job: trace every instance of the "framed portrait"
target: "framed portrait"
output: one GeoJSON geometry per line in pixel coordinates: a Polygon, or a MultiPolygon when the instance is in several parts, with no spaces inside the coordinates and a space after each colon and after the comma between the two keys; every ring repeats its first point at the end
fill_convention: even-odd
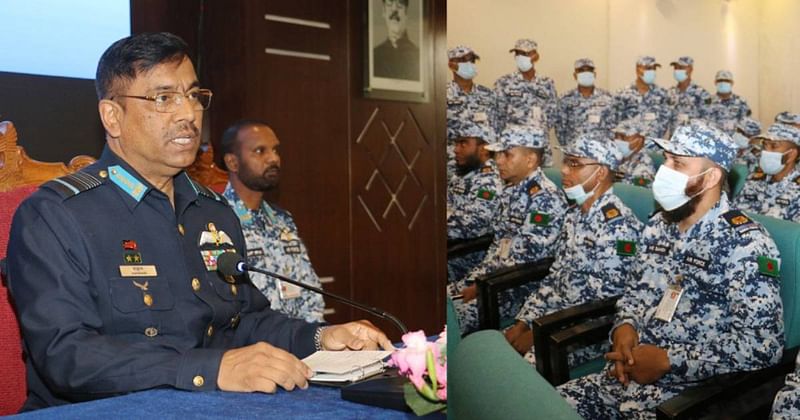
{"type": "Polygon", "coordinates": [[[428,8],[430,0],[367,0],[368,4],[366,18],[364,81],[364,95],[369,98],[421,102],[428,102],[430,95],[429,89],[432,75],[432,43],[428,8]]]}

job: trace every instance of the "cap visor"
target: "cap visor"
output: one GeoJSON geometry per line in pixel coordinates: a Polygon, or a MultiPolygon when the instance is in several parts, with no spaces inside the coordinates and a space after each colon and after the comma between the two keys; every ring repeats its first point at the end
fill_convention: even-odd
{"type": "Polygon", "coordinates": [[[489,151],[494,152],[499,152],[509,149],[503,143],[495,142],[494,143],[490,143],[485,146],[484,148],[489,151]]]}

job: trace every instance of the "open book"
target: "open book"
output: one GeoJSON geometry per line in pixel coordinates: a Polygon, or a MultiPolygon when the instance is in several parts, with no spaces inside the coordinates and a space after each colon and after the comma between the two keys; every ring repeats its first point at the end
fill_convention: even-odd
{"type": "Polygon", "coordinates": [[[309,380],[313,382],[328,383],[339,383],[354,382],[381,372],[385,369],[384,361],[393,351],[318,351],[302,360],[316,373],[309,380]]]}

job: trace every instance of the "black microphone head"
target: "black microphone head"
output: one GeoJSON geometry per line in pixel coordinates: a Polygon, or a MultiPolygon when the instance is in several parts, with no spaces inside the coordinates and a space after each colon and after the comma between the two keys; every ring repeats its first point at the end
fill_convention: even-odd
{"type": "Polygon", "coordinates": [[[232,275],[233,276],[237,276],[243,274],[244,272],[239,265],[244,262],[243,258],[237,252],[224,252],[217,257],[217,271],[226,276],[232,275]]]}

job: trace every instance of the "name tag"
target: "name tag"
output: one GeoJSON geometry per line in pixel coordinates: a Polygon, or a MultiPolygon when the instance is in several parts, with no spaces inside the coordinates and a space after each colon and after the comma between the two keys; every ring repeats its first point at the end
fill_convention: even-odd
{"type": "Polygon", "coordinates": [[[301,253],[301,249],[299,240],[289,240],[284,246],[284,251],[288,254],[292,254],[292,255],[301,253]]]}
{"type": "Polygon", "coordinates": [[[478,123],[482,122],[486,122],[488,119],[487,113],[483,112],[476,112],[473,117],[473,121],[478,123]]]}
{"type": "Polygon", "coordinates": [[[669,248],[666,246],[659,244],[649,244],[646,248],[647,252],[665,256],[669,254],[669,248]]]}
{"type": "Polygon", "coordinates": [[[783,206],[787,206],[790,204],[790,200],[780,197],[782,198],[777,198],[776,201],[777,204],[783,206]]]}
{"type": "Polygon", "coordinates": [[[279,297],[283,300],[287,300],[292,299],[299,297],[302,289],[298,286],[288,283],[283,282],[277,279],[279,293],[279,297]]]}
{"type": "Polygon", "coordinates": [[[155,265],[120,265],[119,267],[120,275],[123,277],[152,277],[157,276],[157,270],[155,265]]]}
{"type": "Polygon", "coordinates": [[[678,122],[683,123],[687,122],[689,119],[689,118],[688,114],[683,113],[679,113],[677,118],[678,122]]]}
{"type": "Polygon", "coordinates": [[[677,285],[670,285],[666,290],[655,312],[655,318],[666,322],[671,322],[678,305],[680,299],[683,293],[683,288],[677,285]]]}
{"type": "Polygon", "coordinates": [[[656,114],[651,112],[646,112],[648,113],[645,113],[643,118],[647,121],[652,121],[656,119],[656,114]]]}
{"type": "Polygon", "coordinates": [[[591,239],[589,237],[585,237],[583,242],[585,246],[589,247],[593,247],[595,246],[595,242],[591,239]]]}
{"type": "Polygon", "coordinates": [[[600,115],[596,114],[589,114],[587,118],[588,123],[596,124],[600,123],[600,115]]]}
{"type": "Polygon", "coordinates": [[[691,255],[685,255],[684,262],[695,267],[699,268],[703,270],[708,270],[709,261],[705,259],[691,255]]]}

